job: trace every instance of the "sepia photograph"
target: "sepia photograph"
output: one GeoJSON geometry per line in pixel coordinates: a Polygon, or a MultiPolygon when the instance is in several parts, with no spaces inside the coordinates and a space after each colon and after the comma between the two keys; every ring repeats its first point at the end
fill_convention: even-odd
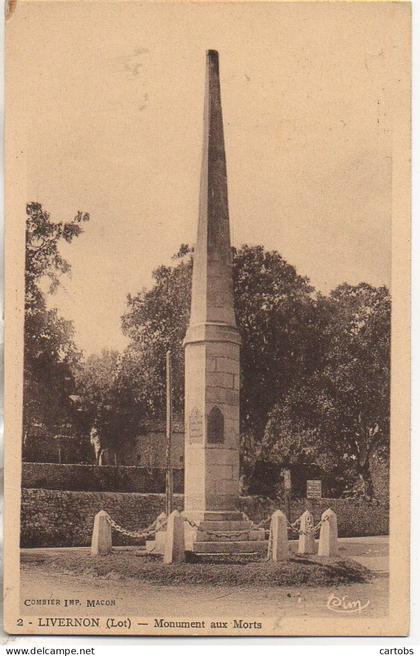
{"type": "Polygon", "coordinates": [[[405,2],[156,2],[10,1],[6,21],[6,164],[5,629],[12,634],[267,636],[293,635],[402,636],[409,632],[409,515],[410,5],[405,2]]]}

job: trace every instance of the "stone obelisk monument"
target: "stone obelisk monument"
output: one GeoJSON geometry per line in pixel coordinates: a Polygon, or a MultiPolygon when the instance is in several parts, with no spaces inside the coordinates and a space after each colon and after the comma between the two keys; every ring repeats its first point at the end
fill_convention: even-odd
{"type": "MultiPolygon", "coordinates": [[[[200,554],[213,553],[251,552],[266,549],[267,544],[264,540],[264,529],[253,529],[252,524],[239,510],[239,399],[240,377],[240,337],[235,320],[228,204],[226,164],[223,128],[218,53],[210,49],[207,53],[204,119],[204,137],[197,238],[193,261],[192,297],[190,323],[184,340],[185,352],[185,475],[184,518],[186,550],[200,554]]],[[[162,553],[165,545],[165,531],[160,531],[147,547],[155,553],[162,553]]]]}
{"type": "Polygon", "coordinates": [[[236,324],[234,308],[226,165],[221,100],[218,53],[211,50],[207,52],[204,120],[204,137],[197,239],[194,252],[191,313],[189,325],[184,342],[185,356],[185,512],[200,516],[206,511],[234,510],[238,507],[239,485],[239,429],[240,337],[236,324]]]}
{"type": "MultiPolygon", "coordinates": [[[[205,551],[207,542],[211,540],[210,534],[206,535],[206,529],[234,530],[250,528],[250,523],[244,520],[239,508],[239,430],[240,336],[235,320],[228,204],[227,179],[218,56],[217,51],[209,50],[206,57],[206,71],[204,121],[204,136],[197,237],[193,261],[192,297],[190,323],[184,340],[185,352],[185,490],[184,515],[195,522],[201,522],[199,532],[192,536],[195,551],[205,551]]],[[[243,534],[243,538],[258,539],[262,534],[251,530],[252,535],[243,534]]]]}

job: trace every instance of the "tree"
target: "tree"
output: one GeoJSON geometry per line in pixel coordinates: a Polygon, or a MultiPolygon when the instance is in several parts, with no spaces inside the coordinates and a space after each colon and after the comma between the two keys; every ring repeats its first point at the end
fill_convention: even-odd
{"type": "Polygon", "coordinates": [[[173,381],[173,403],[175,411],[182,411],[184,395],[184,354],[182,345],[189,319],[191,295],[192,260],[191,249],[183,244],[174,258],[177,262],[176,266],[161,266],[153,272],[154,283],[150,290],[143,289],[134,297],[128,295],[128,308],[122,319],[122,327],[124,334],[130,338],[130,344],[124,353],[125,365],[131,370],[138,397],[141,398],[149,417],[158,417],[164,413],[165,403],[165,363],[166,353],[169,348],[172,353],[173,381]]]}
{"type": "Polygon", "coordinates": [[[317,310],[317,296],[308,279],[297,274],[296,269],[287,263],[278,252],[265,250],[262,246],[246,246],[234,251],[233,268],[236,312],[239,330],[242,338],[241,357],[241,417],[243,430],[251,431],[261,438],[267,419],[267,415],[275,403],[283,397],[296,380],[309,375],[318,367],[324,352],[324,340],[317,310]]]}
{"type": "Polygon", "coordinates": [[[365,283],[354,286],[343,284],[336,288],[322,305],[326,313],[325,332],[329,345],[321,367],[299,385],[292,387],[282,402],[275,405],[270,414],[265,433],[262,452],[265,459],[278,464],[297,463],[302,464],[317,463],[327,472],[332,472],[336,481],[351,485],[358,484],[358,489],[366,496],[373,497],[370,466],[372,455],[388,458],[390,409],[390,329],[391,303],[389,293],[385,287],[375,288],[365,283]]]}
{"type": "MultiPolygon", "coordinates": [[[[368,495],[372,493],[369,461],[373,453],[380,453],[386,459],[389,439],[389,388],[390,298],[386,287],[376,288],[364,283],[355,286],[341,285],[327,297],[315,292],[306,278],[302,277],[276,251],[266,251],[262,246],[246,246],[233,250],[233,273],[236,316],[242,340],[241,359],[241,470],[246,482],[255,493],[265,488],[264,481],[285,466],[301,465],[320,467],[328,478],[335,493],[340,493],[348,483],[362,480],[368,495]]],[[[174,259],[175,265],[159,267],[154,273],[154,286],[128,299],[128,309],[122,319],[124,332],[131,340],[125,355],[140,398],[149,416],[158,416],[164,413],[165,391],[165,353],[169,347],[174,355],[175,410],[182,411],[184,392],[184,355],[182,343],[189,321],[192,264],[191,249],[183,245],[174,259]]]]}
{"type": "MultiPolygon", "coordinates": [[[[264,478],[265,471],[270,470],[275,480],[279,479],[281,468],[288,468],[304,479],[307,471],[313,470],[322,471],[322,476],[328,488],[328,493],[334,496],[340,496],[349,479],[339,442],[335,439],[339,418],[337,410],[332,400],[319,385],[319,380],[316,374],[307,381],[302,381],[290,389],[282,402],[275,405],[269,414],[256,469],[260,471],[260,478],[264,478]]],[[[304,481],[293,480],[293,489],[304,488],[304,481]]]]}
{"type": "Polygon", "coordinates": [[[53,294],[59,283],[60,275],[70,271],[70,265],[61,255],[59,249],[59,243],[62,238],[69,243],[83,232],[82,223],[89,220],[89,214],[78,211],[72,220],[65,222],[61,221],[56,223],[52,221],[49,213],[42,209],[42,205],[34,202],[27,204],[26,209],[27,218],[26,223],[25,279],[25,303],[29,305],[36,305],[38,299],[40,279],[48,278],[50,283],[49,292],[53,294]]]}
{"type": "Polygon", "coordinates": [[[324,385],[337,410],[340,420],[338,437],[344,457],[354,464],[355,473],[365,487],[367,496],[372,496],[372,484],[370,468],[370,460],[375,451],[387,457],[389,448],[390,426],[390,351],[391,329],[391,301],[388,289],[384,287],[375,288],[365,283],[355,286],[341,285],[331,293],[332,316],[330,336],[331,342],[324,374],[324,385]]]}
{"type": "Polygon", "coordinates": [[[75,393],[73,371],[78,365],[80,354],[75,345],[73,324],[60,317],[56,309],[47,309],[46,294],[40,289],[46,279],[49,283],[47,294],[53,294],[59,283],[60,276],[70,271],[70,265],[59,253],[59,242],[63,239],[69,243],[82,232],[82,223],[89,220],[89,214],[78,212],[72,220],[65,222],[54,222],[39,203],[29,203],[26,208],[27,219],[26,224],[25,299],[24,342],[24,372],[23,417],[24,437],[28,436],[37,427],[53,435],[66,429],[75,418],[70,396],[75,393]]]}
{"type": "Polygon", "coordinates": [[[136,389],[133,383],[131,361],[116,351],[104,349],[99,355],[91,355],[79,366],[76,376],[76,385],[80,397],[81,409],[84,414],[86,425],[86,433],[94,427],[97,432],[97,438],[101,449],[108,449],[117,454],[124,449],[128,442],[138,433],[144,413],[144,408],[141,400],[136,394],[136,389]]]}
{"type": "MultiPolygon", "coordinates": [[[[252,440],[255,445],[261,442],[268,413],[275,402],[282,398],[294,381],[308,375],[317,367],[323,351],[323,339],[316,310],[316,294],[306,278],[301,277],[276,251],[267,251],[261,246],[246,246],[233,251],[233,273],[236,316],[243,342],[241,349],[241,412],[243,448],[243,466],[251,468],[256,448],[248,448],[252,440]]],[[[173,353],[174,407],[179,411],[183,410],[184,387],[184,353],[182,342],[186,332],[190,313],[192,264],[191,249],[183,244],[176,256],[174,266],[160,266],[153,274],[154,282],[151,289],[143,290],[134,297],[128,297],[128,310],[122,318],[123,331],[130,339],[130,345],[126,352],[126,357],[135,373],[137,392],[143,399],[149,416],[163,415],[165,404],[165,353],[169,347],[173,353]]]]}

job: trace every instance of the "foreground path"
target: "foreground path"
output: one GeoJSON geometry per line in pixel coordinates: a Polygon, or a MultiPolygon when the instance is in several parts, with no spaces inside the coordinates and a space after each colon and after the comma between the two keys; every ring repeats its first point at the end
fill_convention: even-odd
{"type": "Polygon", "coordinates": [[[136,615],[157,617],[174,616],[188,617],[213,614],[243,617],[247,614],[251,616],[277,615],[282,616],[328,616],[333,612],[327,608],[328,599],[332,592],[341,597],[346,596],[348,600],[359,600],[362,605],[369,603],[363,614],[371,618],[386,615],[388,600],[388,537],[371,538],[352,538],[340,540],[340,555],[346,558],[352,558],[376,572],[377,576],[371,583],[357,584],[335,587],[240,587],[193,585],[162,586],[131,579],[119,580],[78,577],[59,572],[47,573],[35,565],[25,561],[25,554],[40,552],[45,550],[22,550],[21,599],[23,613],[37,616],[68,615],[136,615]],[[77,609],[60,606],[49,606],[25,605],[28,600],[44,599],[77,599],[81,601],[77,609]],[[106,606],[87,607],[87,600],[101,600],[114,605],[106,606]]]}

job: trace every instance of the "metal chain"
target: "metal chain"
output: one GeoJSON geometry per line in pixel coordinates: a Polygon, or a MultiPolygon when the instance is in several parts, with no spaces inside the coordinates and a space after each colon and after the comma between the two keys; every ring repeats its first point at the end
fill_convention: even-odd
{"type": "Polygon", "coordinates": [[[268,517],[262,520],[257,524],[255,526],[254,522],[252,527],[253,529],[264,528],[266,524],[270,524],[271,522],[271,516],[268,516],[268,517]]]}
{"type": "Polygon", "coordinates": [[[308,522],[306,526],[305,525],[305,530],[299,530],[299,535],[314,535],[320,531],[322,525],[325,521],[329,521],[329,517],[327,516],[319,521],[315,526],[311,526],[308,522]]]}
{"type": "Polygon", "coordinates": [[[217,537],[227,539],[227,540],[232,539],[232,540],[242,535],[249,534],[250,531],[254,529],[250,528],[251,529],[245,529],[236,531],[226,532],[210,530],[203,531],[207,534],[217,537]]]}
{"type": "Polygon", "coordinates": [[[167,522],[166,519],[160,521],[157,519],[148,527],[140,531],[133,531],[126,529],[120,525],[107,514],[107,519],[112,528],[113,528],[118,532],[128,537],[133,538],[147,538],[154,537],[157,531],[163,529],[166,525],[167,522]]]}
{"type": "MultiPolygon", "coordinates": [[[[260,522],[258,525],[253,524],[250,528],[234,531],[225,532],[223,531],[219,531],[208,529],[202,531],[209,535],[229,540],[233,540],[238,537],[242,535],[249,534],[250,531],[255,530],[262,528],[264,524],[272,519],[269,517],[260,522]]],[[[201,525],[185,517],[185,521],[192,527],[198,529],[199,529],[201,525]]]]}
{"type": "MultiPolygon", "coordinates": [[[[140,531],[134,531],[126,529],[120,525],[107,514],[107,519],[112,528],[127,537],[134,538],[150,538],[155,536],[157,531],[165,528],[167,524],[167,519],[157,519],[148,527],[140,531]]],[[[250,531],[262,528],[272,520],[270,516],[260,521],[257,525],[253,523],[251,528],[228,532],[211,530],[210,529],[203,531],[207,534],[220,538],[231,540],[249,533],[250,531]]],[[[320,529],[324,521],[330,521],[328,517],[323,518],[313,527],[307,519],[304,531],[297,527],[301,520],[300,516],[296,521],[292,523],[288,522],[288,529],[300,535],[315,535],[320,529]]],[[[183,520],[193,528],[199,529],[201,524],[186,518],[183,520]]],[[[270,527],[269,538],[268,553],[270,553],[272,538],[272,532],[270,527]]]]}
{"type": "Polygon", "coordinates": [[[184,518],[184,521],[188,524],[193,528],[199,528],[199,524],[198,524],[194,521],[187,518],[184,518]]]}
{"type": "Polygon", "coordinates": [[[298,525],[300,522],[300,517],[292,523],[288,522],[288,529],[296,533],[298,533],[299,532],[298,525]]]}

